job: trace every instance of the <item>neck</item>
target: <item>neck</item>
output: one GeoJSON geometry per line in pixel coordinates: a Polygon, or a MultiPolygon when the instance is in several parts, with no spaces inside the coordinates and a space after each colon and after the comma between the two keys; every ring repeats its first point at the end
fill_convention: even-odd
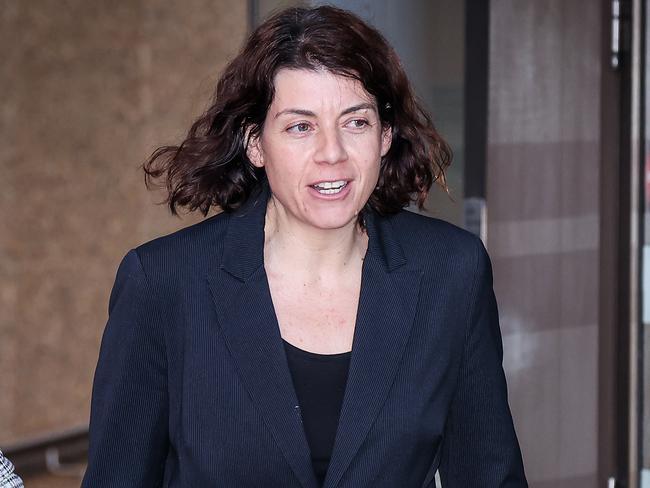
{"type": "Polygon", "coordinates": [[[306,273],[311,275],[336,274],[351,266],[362,262],[367,248],[368,239],[366,234],[355,221],[344,227],[335,229],[317,229],[293,220],[277,205],[271,197],[268,203],[265,226],[265,260],[268,265],[278,265],[292,270],[298,273],[306,273]]]}

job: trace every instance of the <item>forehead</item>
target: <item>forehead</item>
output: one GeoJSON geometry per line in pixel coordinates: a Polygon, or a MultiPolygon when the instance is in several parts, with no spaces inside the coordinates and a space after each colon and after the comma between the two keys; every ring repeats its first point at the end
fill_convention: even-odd
{"type": "Polygon", "coordinates": [[[374,98],[366,91],[361,82],[355,79],[335,74],[325,70],[285,69],[281,69],[276,74],[274,80],[274,97],[271,107],[271,111],[289,108],[308,108],[312,109],[347,106],[369,102],[374,103],[374,98]]]}

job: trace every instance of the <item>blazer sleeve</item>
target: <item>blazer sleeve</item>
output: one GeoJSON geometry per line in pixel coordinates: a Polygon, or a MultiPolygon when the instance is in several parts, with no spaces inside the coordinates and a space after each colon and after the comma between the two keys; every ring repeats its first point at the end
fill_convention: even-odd
{"type": "Polygon", "coordinates": [[[81,488],[120,487],[161,487],[168,442],[168,407],[166,351],[160,302],[154,297],[136,250],[131,250],[120,264],[109,302],[109,318],[104,332],[93,386],[89,434],[90,440],[88,465],[81,488]]]}
{"type": "Polygon", "coordinates": [[[506,382],[502,365],[503,353],[497,306],[493,289],[491,263],[482,242],[477,239],[477,270],[475,274],[468,325],[457,385],[447,420],[441,452],[440,474],[443,488],[518,488],[527,487],[520,450],[516,436],[508,403],[506,382]]]}

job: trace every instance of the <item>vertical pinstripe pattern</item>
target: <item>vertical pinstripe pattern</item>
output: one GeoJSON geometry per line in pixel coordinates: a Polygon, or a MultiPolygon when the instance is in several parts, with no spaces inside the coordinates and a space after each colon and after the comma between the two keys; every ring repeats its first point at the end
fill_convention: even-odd
{"type": "MultiPolygon", "coordinates": [[[[91,419],[89,465],[83,487],[145,486],[304,487],[317,486],[263,265],[263,230],[268,188],[236,213],[219,215],[175,234],[148,243],[127,255],[118,273],[95,381],[91,419]]],[[[488,258],[479,240],[456,227],[437,220],[403,212],[389,218],[367,213],[369,246],[363,266],[362,286],[347,386],[325,488],[433,487],[432,475],[439,466],[444,488],[505,487],[527,487],[508,405],[501,360],[502,350],[488,258]]]]}

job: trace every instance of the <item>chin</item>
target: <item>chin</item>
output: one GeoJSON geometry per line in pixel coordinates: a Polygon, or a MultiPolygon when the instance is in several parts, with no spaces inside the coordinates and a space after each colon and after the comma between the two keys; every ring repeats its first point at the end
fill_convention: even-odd
{"type": "Polygon", "coordinates": [[[324,230],[331,230],[344,228],[356,222],[358,218],[353,212],[348,215],[315,216],[308,221],[314,227],[324,230]]]}
{"type": "Polygon", "coordinates": [[[307,214],[305,214],[306,220],[309,224],[318,229],[329,230],[339,229],[352,226],[358,221],[358,213],[356,209],[358,205],[362,207],[358,198],[350,198],[343,201],[323,202],[319,202],[315,205],[309,205],[307,214]]]}

